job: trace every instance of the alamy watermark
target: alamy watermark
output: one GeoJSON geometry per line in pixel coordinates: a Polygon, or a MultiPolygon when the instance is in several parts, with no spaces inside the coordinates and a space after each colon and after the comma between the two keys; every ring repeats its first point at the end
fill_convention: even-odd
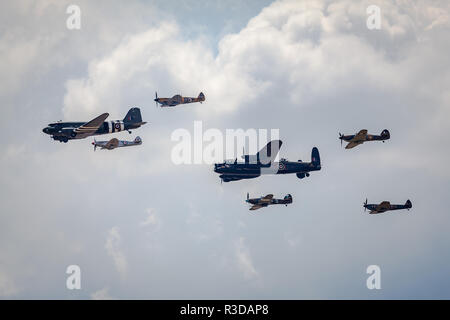
{"type": "Polygon", "coordinates": [[[81,268],[77,265],[69,265],[66,270],[66,274],[70,274],[69,275],[66,280],[66,288],[69,290],[80,290],[81,288],[81,268]]]}
{"type": "Polygon", "coordinates": [[[367,267],[366,272],[366,273],[371,275],[367,278],[366,285],[369,290],[377,289],[381,289],[381,270],[379,266],[377,265],[371,265],[367,267]]]}
{"type": "Polygon", "coordinates": [[[74,4],[67,6],[66,13],[70,15],[69,16],[66,21],[66,25],[67,29],[72,30],[80,30],[81,28],[81,10],[79,6],[77,5],[72,5],[74,4]]]}
{"type": "Polygon", "coordinates": [[[367,7],[366,11],[367,15],[369,15],[366,21],[366,25],[369,30],[380,30],[381,28],[381,10],[379,6],[375,5],[371,5],[367,7]]]}
{"type": "MultiPolygon", "coordinates": [[[[275,140],[279,140],[279,129],[255,129],[251,128],[246,130],[242,129],[226,129],[225,134],[220,130],[216,128],[210,128],[203,131],[203,121],[194,121],[193,133],[186,129],[180,128],[173,131],[171,135],[171,140],[178,143],[173,146],[171,153],[171,159],[173,163],[177,165],[184,164],[212,164],[223,161],[225,159],[230,159],[237,161],[239,155],[254,155],[270,141],[275,140]]],[[[265,164],[271,163],[270,159],[260,157],[259,162],[265,164]]],[[[249,163],[257,163],[256,157],[249,156],[247,159],[249,163]]],[[[273,150],[273,154],[278,154],[278,150],[273,150]]]]}

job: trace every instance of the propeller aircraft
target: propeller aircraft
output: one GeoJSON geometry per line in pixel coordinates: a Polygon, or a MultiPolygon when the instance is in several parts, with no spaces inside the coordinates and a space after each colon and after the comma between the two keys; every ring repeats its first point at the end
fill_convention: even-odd
{"type": "Polygon", "coordinates": [[[277,199],[273,198],[273,194],[269,194],[263,197],[257,198],[249,198],[249,193],[247,193],[247,197],[246,202],[252,205],[249,210],[256,210],[270,205],[279,204],[283,204],[286,206],[294,201],[290,194],[288,194],[282,199],[277,199]]]}
{"type": "Polygon", "coordinates": [[[379,204],[368,204],[368,200],[366,198],[366,200],[363,204],[364,210],[365,212],[367,208],[368,209],[370,210],[369,214],[377,214],[392,210],[393,210],[407,209],[408,211],[412,208],[412,204],[410,200],[408,199],[404,205],[394,204],[390,204],[390,202],[388,201],[384,201],[379,204]]]}
{"type": "Polygon", "coordinates": [[[382,141],[384,144],[385,140],[391,139],[390,138],[390,134],[388,130],[386,129],[382,131],[380,135],[376,135],[368,134],[368,131],[365,129],[361,130],[356,134],[354,135],[344,135],[340,133],[339,134],[339,138],[341,141],[341,146],[343,141],[350,142],[346,145],[345,149],[350,149],[355,147],[368,141],[382,141]]]}
{"type": "Polygon", "coordinates": [[[201,92],[198,96],[197,98],[189,97],[183,97],[179,94],[175,95],[171,98],[159,98],[157,94],[157,92],[155,92],[155,98],[154,100],[157,107],[159,102],[162,108],[163,107],[172,107],[176,106],[180,104],[186,104],[198,102],[202,103],[205,99],[205,95],[201,92]]]}

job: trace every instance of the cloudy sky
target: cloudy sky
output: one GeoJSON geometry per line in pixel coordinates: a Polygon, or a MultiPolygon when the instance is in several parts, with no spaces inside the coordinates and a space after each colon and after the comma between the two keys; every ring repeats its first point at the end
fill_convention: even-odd
{"type": "Polygon", "coordinates": [[[447,201],[450,185],[450,90],[450,43],[450,4],[446,1],[373,0],[365,1],[288,0],[274,1],[126,1],[23,1],[2,2],[0,13],[0,90],[2,151],[0,155],[0,298],[125,299],[235,298],[239,299],[450,298],[450,219],[447,201]],[[320,148],[323,169],[300,181],[295,175],[273,176],[222,184],[210,165],[175,165],[171,160],[171,133],[180,127],[193,132],[194,121],[203,121],[203,129],[278,129],[284,144],[280,155],[294,161],[309,160],[312,146],[320,148]],[[62,144],[51,140],[40,130],[55,120],[89,120],[106,111],[112,119],[122,119],[131,106],[139,106],[147,125],[134,132],[115,135],[126,140],[141,135],[144,145],[135,148],[93,152],[90,138],[62,144]],[[391,131],[391,140],[383,144],[375,141],[347,151],[339,145],[338,132],[350,134],[364,128],[378,135],[385,127],[391,131]],[[253,197],[273,193],[277,198],[292,193],[295,202],[288,207],[275,206],[250,213],[244,199],[248,191],[253,197]],[[155,90],[161,96],[206,94],[206,102],[172,109],[156,109],[153,100],[155,90]],[[387,200],[400,204],[411,198],[413,210],[368,216],[361,206],[366,197],[372,202],[387,200]],[[67,266],[78,265],[81,269],[81,290],[66,289],[67,266]],[[68,30],[66,7],[75,3],[81,10],[81,30],[68,30]],[[381,269],[381,290],[367,290],[367,266],[378,265],[381,269]],[[375,4],[381,9],[381,29],[368,30],[366,8],[375,4]]]}

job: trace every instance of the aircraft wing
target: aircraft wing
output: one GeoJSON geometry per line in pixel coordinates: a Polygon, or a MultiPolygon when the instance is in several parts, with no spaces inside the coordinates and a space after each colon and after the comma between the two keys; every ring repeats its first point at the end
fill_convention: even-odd
{"type": "Polygon", "coordinates": [[[248,210],[256,210],[262,208],[262,206],[260,205],[254,205],[248,210]]]}
{"type": "Polygon", "coordinates": [[[260,200],[263,202],[271,202],[269,201],[273,198],[273,194],[269,194],[267,195],[260,200]]]}
{"type": "Polygon", "coordinates": [[[280,140],[274,140],[269,142],[266,146],[259,151],[257,155],[257,159],[263,164],[268,164],[273,162],[278,154],[280,149],[282,145],[282,141],[280,140]]]}
{"type": "Polygon", "coordinates": [[[363,141],[355,141],[357,142],[352,141],[350,142],[346,145],[345,149],[350,149],[355,147],[363,143],[363,141]]]}
{"type": "Polygon", "coordinates": [[[350,140],[350,142],[365,141],[366,139],[366,138],[368,131],[366,129],[362,129],[364,130],[361,130],[354,136],[352,140],[350,140]]]}
{"type": "Polygon", "coordinates": [[[109,115],[108,113],[105,113],[101,115],[90,121],[75,129],[74,131],[77,135],[78,136],[83,137],[87,137],[95,133],[98,129],[103,123],[109,115]]]}
{"type": "Polygon", "coordinates": [[[117,148],[119,144],[119,140],[116,138],[112,138],[112,139],[107,142],[107,143],[103,148],[111,150],[112,149],[117,148]]]}

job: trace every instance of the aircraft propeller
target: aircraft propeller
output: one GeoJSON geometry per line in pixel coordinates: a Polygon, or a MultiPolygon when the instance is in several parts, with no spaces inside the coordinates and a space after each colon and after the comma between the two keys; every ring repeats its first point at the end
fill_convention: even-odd
{"type": "Polygon", "coordinates": [[[155,99],[154,99],[156,107],[158,107],[158,101],[157,103],[158,99],[157,93],[155,90],[155,99]]]}
{"type": "Polygon", "coordinates": [[[363,202],[364,211],[366,211],[367,207],[368,200],[367,197],[364,203],[363,202]]]}
{"type": "Polygon", "coordinates": [[[94,142],[92,143],[94,146],[94,152],[95,152],[97,147],[95,138],[94,137],[94,142]]]}
{"type": "Polygon", "coordinates": [[[343,142],[343,137],[344,135],[339,132],[339,138],[341,141],[341,147],[343,142]]]}
{"type": "Polygon", "coordinates": [[[247,191],[247,200],[249,200],[249,193],[247,191]]]}

